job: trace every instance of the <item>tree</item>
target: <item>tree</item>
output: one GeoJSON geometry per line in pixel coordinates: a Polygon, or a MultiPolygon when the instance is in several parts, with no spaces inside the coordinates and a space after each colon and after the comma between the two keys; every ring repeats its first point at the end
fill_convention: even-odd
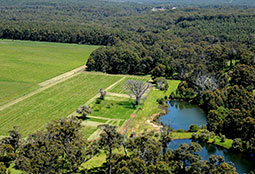
{"type": "Polygon", "coordinates": [[[21,134],[19,132],[19,128],[15,126],[14,125],[13,130],[9,131],[9,136],[5,138],[3,138],[0,142],[0,144],[7,144],[11,145],[14,151],[15,154],[16,152],[19,147],[21,143],[21,134]]]}
{"type": "Polygon", "coordinates": [[[87,105],[83,105],[85,106],[80,106],[80,108],[75,111],[79,114],[83,114],[82,115],[81,119],[85,120],[87,116],[87,115],[92,113],[91,107],[87,105]]]}
{"type": "Polygon", "coordinates": [[[101,87],[99,90],[100,95],[100,99],[103,100],[104,100],[104,99],[106,95],[106,91],[104,91],[101,87]]]}
{"type": "Polygon", "coordinates": [[[249,91],[252,92],[255,88],[255,66],[250,66],[242,64],[238,64],[233,70],[233,74],[232,72],[231,77],[230,83],[234,84],[232,85],[238,84],[236,85],[241,85],[249,91]]]}
{"type": "Polygon", "coordinates": [[[172,136],[170,134],[170,128],[166,126],[164,126],[164,127],[160,129],[161,134],[159,142],[162,144],[163,154],[164,155],[166,153],[168,145],[172,140],[172,136]]]}
{"type": "Polygon", "coordinates": [[[200,71],[197,75],[195,80],[194,83],[198,86],[198,90],[199,92],[203,92],[205,90],[209,90],[213,91],[215,89],[219,87],[218,81],[215,77],[210,75],[207,73],[203,73],[200,71]]]}
{"type": "Polygon", "coordinates": [[[199,161],[200,161],[200,156],[197,154],[196,153],[200,151],[202,148],[199,144],[195,143],[192,142],[190,145],[185,144],[181,144],[178,149],[177,149],[172,152],[173,154],[173,160],[178,161],[178,167],[177,167],[180,171],[178,172],[182,173],[185,173],[186,169],[189,165],[190,164],[195,163],[199,161]]]}
{"type": "Polygon", "coordinates": [[[158,77],[164,77],[165,76],[166,66],[162,64],[157,65],[151,72],[151,75],[152,79],[156,79],[158,77]]]}
{"type": "Polygon", "coordinates": [[[81,121],[74,117],[64,119],[63,118],[48,125],[44,131],[41,131],[31,135],[25,140],[24,144],[20,148],[17,155],[16,164],[19,169],[29,173],[46,173],[50,174],[57,173],[74,173],[78,172],[81,164],[88,160],[86,157],[86,152],[87,142],[83,137],[80,132],[81,125],[81,121]]]}
{"type": "Polygon", "coordinates": [[[21,143],[21,135],[19,134],[19,130],[15,125],[13,129],[14,130],[9,131],[9,136],[4,138],[0,140],[0,171],[3,170],[5,169],[3,168],[8,168],[12,162],[16,159],[16,154],[17,150],[19,147],[21,143]]]}
{"type": "Polygon", "coordinates": [[[163,140],[162,143],[157,140],[157,139],[153,137],[154,132],[149,132],[145,131],[142,135],[136,137],[130,140],[128,147],[131,151],[132,149],[132,156],[136,157],[142,160],[146,163],[148,163],[155,164],[158,159],[160,159],[161,155],[162,146],[163,140]]]}
{"type": "Polygon", "coordinates": [[[108,168],[108,173],[111,174],[112,172],[112,165],[111,161],[113,153],[112,155],[112,153],[113,149],[118,148],[120,147],[123,140],[123,138],[121,134],[116,130],[116,126],[112,126],[107,124],[102,124],[104,125],[100,125],[97,127],[103,131],[100,135],[99,146],[106,152],[108,156],[107,160],[108,168]]]}
{"type": "Polygon", "coordinates": [[[127,80],[124,86],[125,90],[128,91],[135,96],[136,100],[136,105],[138,105],[139,104],[142,97],[145,93],[151,86],[151,84],[147,82],[134,80],[127,80]]]}
{"type": "Polygon", "coordinates": [[[157,88],[161,90],[166,92],[167,91],[169,86],[166,79],[161,77],[162,78],[156,78],[154,81],[156,85],[157,88]]]}

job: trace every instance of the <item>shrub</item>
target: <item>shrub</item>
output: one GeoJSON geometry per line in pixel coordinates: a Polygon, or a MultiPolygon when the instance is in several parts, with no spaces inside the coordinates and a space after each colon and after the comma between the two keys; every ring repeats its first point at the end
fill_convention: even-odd
{"type": "Polygon", "coordinates": [[[179,132],[183,133],[185,131],[182,129],[178,129],[177,132],[179,132]]]}
{"type": "Polygon", "coordinates": [[[219,141],[224,142],[226,141],[226,137],[227,136],[223,135],[219,138],[222,139],[219,141]]]}
{"type": "Polygon", "coordinates": [[[102,100],[98,98],[98,100],[97,98],[95,103],[97,104],[100,104],[102,100]]]}
{"type": "Polygon", "coordinates": [[[162,98],[158,99],[157,98],[157,102],[160,104],[162,104],[166,101],[162,98]]]}
{"type": "Polygon", "coordinates": [[[156,78],[154,81],[156,85],[156,88],[162,91],[167,91],[168,87],[169,87],[166,79],[164,78],[156,78]]]}
{"type": "Polygon", "coordinates": [[[197,134],[195,133],[192,134],[192,139],[195,140],[197,139],[197,134]]]}
{"type": "Polygon", "coordinates": [[[189,131],[190,132],[197,132],[200,128],[200,127],[194,124],[190,126],[189,131]]]}
{"type": "Polygon", "coordinates": [[[176,97],[174,93],[175,92],[172,92],[169,97],[169,99],[175,99],[176,97]]]}

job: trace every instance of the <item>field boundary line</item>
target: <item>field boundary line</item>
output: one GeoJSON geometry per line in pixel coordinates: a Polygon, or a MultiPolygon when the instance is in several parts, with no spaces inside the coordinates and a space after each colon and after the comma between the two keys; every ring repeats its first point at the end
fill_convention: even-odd
{"type": "MultiPolygon", "coordinates": [[[[110,118],[98,116],[90,116],[90,115],[86,117],[91,118],[95,118],[103,120],[115,120],[113,121],[117,120],[115,121],[121,121],[126,119],[120,119],[110,118]]],[[[85,121],[86,121],[86,120],[85,119],[85,121]]],[[[89,120],[88,119],[88,121],[89,121],[89,120]]]]}
{"type": "Polygon", "coordinates": [[[110,74],[102,72],[97,72],[89,71],[85,71],[82,73],[91,74],[99,75],[112,76],[126,77],[130,78],[145,79],[151,80],[150,79],[152,78],[148,76],[131,75],[127,74],[110,74]]]}
{"type": "MultiPolygon", "coordinates": [[[[97,138],[99,138],[99,136],[102,132],[102,130],[100,129],[98,129],[92,134],[91,135],[88,139],[89,140],[93,140],[97,138]]],[[[109,124],[110,120],[109,120],[105,123],[103,124],[109,124]]]]}
{"type": "Polygon", "coordinates": [[[38,85],[41,87],[47,86],[60,80],[65,79],[69,77],[75,75],[73,74],[79,73],[85,70],[86,66],[82,65],[84,66],[81,66],[77,68],[63,74],[59,75],[55,77],[40,83],[38,85]]]}
{"type": "MultiPolygon", "coordinates": [[[[107,91],[111,89],[126,78],[126,76],[123,77],[119,80],[114,83],[105,89],[105,91],[107,91]]],[[[100,97],[100,94],[98,94],[92,98],[85,103],[85,105],[89,105],[90,104],[95,100],[100,97]]]]}
{"type": "Polygon", "coordinates": [[[0,111],[1,111],[7,108],[24,100],[28,98],[45,90],[60,83],[65,81],[78,75],[83,71],[78,72],[80,73],[75,73],[69,76],[62,79],[60,79],[57,81],[46,86],[40,88],[30,93],[26,94],[23,96],[11,101],[10,102],[5,104],[1,106],[0,107],[0,111]]]}

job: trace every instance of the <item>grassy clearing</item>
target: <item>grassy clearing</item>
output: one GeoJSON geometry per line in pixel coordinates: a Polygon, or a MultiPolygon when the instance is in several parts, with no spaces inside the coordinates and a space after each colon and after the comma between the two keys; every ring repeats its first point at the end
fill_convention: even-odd
{"type": "Polygon", "coordinates": [[[230,149],[232,146],[233,140],[232,139],[228,139],[226,138],[225,142],[221,142],[221,139],[218,137],[216,137],[216,139],[214,143],[213,142],[213,138],[210,138],[208,142],[208,143],[212,143],[225,148],[228,149],[230,149]]]}
{"type": "MultiPolygon", "coordinates": [[[[118,119],[125,119],[125,120],[130,118],[130,116],[134,111],[136,109],[134,105],[135,101],[131,99],[127,99],[123,98],[115,100],[116,99],[107,99],[107,98],[104,100],[98,100],[92,103],[94,104],[90,105],[92,106],[92,114],[93,116],[97,116],[109,118],[118,119]]],[[[119,97],[115,97],[113,98],[117,98],[119,97]]]]}
{"type": "Polygon", "coordinates": [[[86,121],[90,121],[102,123],[105,123],[109,120],[104,119],[96,118],[87,117],[86,120],[86,121]]]}
{"type": "Polygon", "coordinates": [[[180,80],[167,80],[169,87],[167,91],[166,90],[166,94],[170,95],[173,91],[175,93],[178,86],[180,82],[180,80]]]}
{"type": "Polygon", "coordinates": [[[97,129],[97,127],[93,127],[85,126],[81,129],[82,136],[83,134],[85,138],[89,138],[89,136],[93,134],[97,129]]]}
{"type": "Polygon", "coordinates": [[[191,139],[192,137],[192,133],[190,132],[171,132],[173,140],[174,139],[191,139]]]}
{"type": "Polygon", "coordinates": [[[84,65],[92,51],[99,47],[97,46],[71,44],[52,43],[44,42],[18,41],[4,40],[0,40],[0,106],[15,98],[19,97],[29,92],[38,88],[38,83],[42,82],[78,67],[84,65]]]}
{"type": "Polygon", "coordinates": [[[100,88],[106,88],[112,84],[120,79],[122,77],[114,76],[98,75],[86,74],[84,73],[70,79],[54,86],[33,96],[2,111],[0,111],[0,135],[7,135],[9,130],[11,130],[14,125],[19,126],[22,134],[25,136],[39,129],[42,129],[49,122],[69,115],[80,106],[97,94],[100,88]]]}
{"type": "Polygon", "coordinates": [[[88,116],[85,122],[86,122],[87,120],[89,125],[94,127],[93,132],[91,129],[91,132],[86,132],[86,136],[87,138],[94,133],[97,129],[96,125],[101,124],[105,124],[105,123],[119,127],[121,127],[125,121],[129,119],[131,114],[133,113],[135,109],[133,105],[135,101],[131,99],[113,96],[107,96],[106,95],[105,100],[97,100],[93,102],[90,106],[92,107],[92,114],[90,114],[94,116],[88,116]],[[94,123],[95,124],[90,123],[89,121],[93,121],[94,123]]]}
{"type": "Polygon", "coordinates": [[[106,154],[103,152],[100,153],[100,154],[94,157],[85,163],[81,165],[87,169],[90,169],[96,167],[100,167],[106,160],[106,154]]]}
{"type": "Polygon", "coordinates": [[[162,111],[159,107],[159,104],[157,103],[157,99],[160,98],[164,97],[166,95],[170,95],[171,92],[175,92],[177,87],[180,82],[181,81],[174,80],[172,81],[168,81],[169,85],[169,89],[165,92],[158,90],[152,90],[149,94],[141,110],[138,110],[135,117],[131,120],[127,133],[129,134],[133,132],[141,133],[144,129],[146,129],[150,130],[155,129],[154,127],[146,122],[153,114],[158,113],[162,111]]]}
{"type": "Polygon", "coordinates": [[[125,84],[127,80],[132,80],[143,81],[147,81],[151,79],[148,77],[126,77],[126,78],[109,91],[110,92],[124,94],[128,94],[128,93],[124,88],[124,84],[125,84]]]}

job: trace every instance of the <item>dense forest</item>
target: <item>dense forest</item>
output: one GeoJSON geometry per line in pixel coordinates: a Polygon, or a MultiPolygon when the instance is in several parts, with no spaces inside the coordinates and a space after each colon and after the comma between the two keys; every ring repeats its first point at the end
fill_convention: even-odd
{"type": "Polygon", "coordinates": [[[129,174],[133,173],[136,174],[141,173],[148,174],[155,173],[166,174],[201,173],[205,174],[210,173],[220,173],[224,171],[226,173],[236,174],[237,172],[233,166],[225,162],[222,157],[212,155],[209,160],[201,160],[201,157],[196,153],[201,150],[201,146],[195,142],[190,145],[184,144],[174,151],[167,150],[167,144],[172,140],[167,127],[160,134],[152,132],[145,132],[139,136],[133,134],[129,137],[122,136],[116,129],[116,127],[108,125],[99,125],[98,127],[104,131],[100,135],[100,140],[97,140],[88,142],[80,133],[81,121],[76,118],[70,118],[59,120],[49,124],[44,131],[40,131],[31,135],[23,141],[17,127],[10,131],[10,135],[0,141],[0,173],[6,173],[9,166],[15,161],[15,168],[30,173],[79,173],[83,174],[90,173],[129,174]],[[81,164],[89,160],[100,152],[104,152],[107,156],[106,162],[100,167],[95,167],[88,170],[81,164]],[[123,152],[118,154],[112,152],[117,149],[123,152]]]}
{"type": "MultiPolygon", "coordinates": [[[[181,1],[178,9],[172,9],[173,5],[169,5],[164,2],[139,4],[128,1],[124,3],[111,1],[91,1],[74,0],[72,4],[67,1],[41,1],[35,2],[31,0],[15,1],[6,1],[0,0],[0,38],[85,44],[105,45],[92,53],[87,63],[87,70],[118,74],[151,75],[153,79],[164,77],[168,79],[178,79],[182,81],[179,86],[177,92],[170,95],[168,99],[175,100],[183,100],[195,103],[202,107],[207,113],[207,130],[234,139],[233,150],[255,154],[255,19],[254,2],[237,0],[230,1],[222,1],[218,4],[205,3],[203,8],[194,7],[186,1],[181,1]],[[165,9],[162,11],[151,11],[155,7],[165,9]]],[[[235,173],[233,168],[220,159],[216,158],[200,163],[195,152],[201,149],[197,144],[193,144],[189,147],[182,147],[172,152],[161,153],[165,146],[164,142],[170,139],[164,135],[152,135],[148,132],[141,136],[130,138],[125,146],[123,137],[116,132],[114,128],[106,126],[102,128],[105,132],[100,142],[94,146],[104,149],[109,156],[103,169],[98,168],[93,170],[111,170],[115,173],[179,173],[185,172],[190,173],[216,173],[223,170],[235,173]],[[122,144],[132,152],[132,155],[111,156],[112,149],[119,147],[122,144]],[[114,137],[114,141],[105,139],[110,135],[114,137]],[[107,141],[113,142],[111,148],[107,141]]],[[[63,129],[59,132],[53,132],[59,124],[55,122],[44,132],[40,132],[30,137],[19,152],[17,162],[20,169],[32,173],[50,173],[54,170],[62,172],[78,171],[79,162],[87,161],[80,155],[85,152],[92,157],[98,149],[92,151],[71,151],[81,158],[73,160],[72,155],[68,156],[62,155],[69,153],[71,147],[78,147],[83,143],[90,147],[74,132],[70,132],[74,141],[69,142],[65,139],[58,139],[57,133],[64,134],[63,129]],[[41,154],[42,159],[35,155],[41,147],[46,147],[45,151],[49,150],[51,154],[41,154]],[[51,148],[56,145],[54,141],[59,142],[59,152],[55,154],[51,148]],[[38,168],[43,158],[44,163],[49,160],[47,168],[38,168]],[[59,163],[52,163],[56,158],[59,163]],[[66,167],[60,169],[59,164],[66,167]],[[32,164],[30,159],[37,161],[32,164]],[[34,151],[28,151],[31,146],[34,151]]],[[[13,140],[12,135],[1,144],[12,144],[6,149],[8,161],[13,161],[16,156],[16,143],[20,140],[13,140]]],[[[76,121],[71,121],[78,129],[79,125],[76,121]]],[[[72,131],[78,131],[75,127],[72,131]]],[[[168,1],[173,3],[177,1],[168,1]]]]}

